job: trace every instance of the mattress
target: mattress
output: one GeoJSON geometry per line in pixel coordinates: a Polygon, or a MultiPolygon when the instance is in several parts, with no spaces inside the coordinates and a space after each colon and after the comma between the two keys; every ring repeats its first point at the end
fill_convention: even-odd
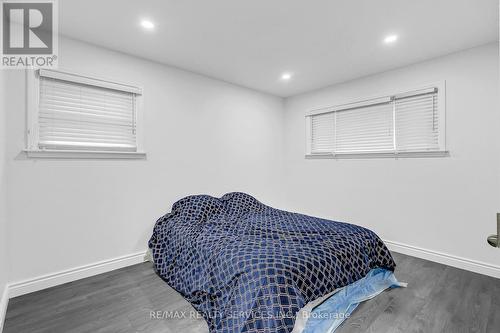
{"type": "Polygon", "coordinates": [[[297,312],[307,304],[336,290],[363,278],[371,270],[378,267],[393,271],[395,264],[390,253],[380,238],[373,232],[363,227],[280,210],[267,206],[248,194],[233,192],[217,198],[206,195],[196,195],[185,197],[174,204],[171,211],[156,222],[149,244],[153,257],[155,271],[169,285],[176,290],[205,318],[211,333],[270,332],[289,333],[293,330],[297,312]]]}

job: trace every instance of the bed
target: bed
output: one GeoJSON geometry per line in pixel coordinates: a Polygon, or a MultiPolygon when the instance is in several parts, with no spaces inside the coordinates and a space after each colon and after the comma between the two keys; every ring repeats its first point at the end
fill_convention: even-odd
{"type": "Polygon", "coordinates": [[[248,194],[233,192],[218,198],[206,195],[196,195],[185,197],[174,204],[171,211],[156,222],[149,244],[152,253],[155,271],[169,285],[180,293],[206,320],[211,333],[271,332],[292,333],[297,312],[308,303],[361,279],[373,268],[382,268],[393,271],[395,266],[392,256],[382,241],[374,232],[362,227],[280,210],[267,206],[248,194]]]}

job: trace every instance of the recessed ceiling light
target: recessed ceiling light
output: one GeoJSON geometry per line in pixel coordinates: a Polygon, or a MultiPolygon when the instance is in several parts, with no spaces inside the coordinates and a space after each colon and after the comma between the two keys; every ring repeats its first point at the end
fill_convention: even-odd
{"type": "Polygon", "coordinates": [[[143,28],[147,30],[153,30],[155,26],[153,22],[149,20],[142,20],[141,23],[140,23],[143,28]]]}
{"type": "Polygon", "coordinates": [[[281,75],[281,79],[286,81],[291,79],[292,78],[292,74],[290,73],[284,73],[281,75]]]}
{"type": "Polygon", "coordinates": [[[389,35],[384,38],[384,43],[389,44],[391,44],[397,41],[398,39],[398,35],[392,34],[394,35],[389,35]]]}

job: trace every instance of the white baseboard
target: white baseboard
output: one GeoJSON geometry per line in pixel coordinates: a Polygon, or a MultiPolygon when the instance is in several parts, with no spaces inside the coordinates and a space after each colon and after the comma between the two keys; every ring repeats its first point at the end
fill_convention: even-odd
{"type": "Polygon", "coordinates": [[[15,297],[44,289],[58,285],[107,272],[128,266],[144,262],[145,252],[136,253],[91,264],[78,267],[30,279],[9,284],[8,289],[9,298],[15,297]]]}
{"type": "Polygon", "coordinates": [[[3,326],[5,321],[7,308],[9,300],[9,289],[8,285],[5,285],[4,288],[5,289],[1,291],[0,306],[0,332],[4,331],[3,330],[3,326]]]}
{"type": "Polygon", "coordinates": [[[384,242],[390,250],[396,252],[415,257],[439,263],[489,276],[500,278],[500,266],[498,266],[482,262],[468,259],[444,253],[438,252],[400,243],[394,241],[384,240],[384,242]]]}

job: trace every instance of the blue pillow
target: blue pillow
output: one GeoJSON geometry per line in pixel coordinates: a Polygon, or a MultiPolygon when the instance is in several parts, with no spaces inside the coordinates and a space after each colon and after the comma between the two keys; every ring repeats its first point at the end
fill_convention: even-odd
{"type": "Polygon", "coordinates": [[[232,192],[228,193],[221,197],[220,201],[223,203],[228,214],[237,217],[244,215],[251,212],[259,212],[264,210],[267,206],[263,204],[256,199],[252,196],[248,194],[240,192],[232,192]]]}
{"type": "Polygon", "coordinates": [[[189,221],[193,222],[202,223],[211,218],[217,215],[223,215],[225,212],[225,208],[219,199],[208,195],[192,195],[179,200],[172,207],[172,214],[180,218],[185,221],[189,221]]]}

